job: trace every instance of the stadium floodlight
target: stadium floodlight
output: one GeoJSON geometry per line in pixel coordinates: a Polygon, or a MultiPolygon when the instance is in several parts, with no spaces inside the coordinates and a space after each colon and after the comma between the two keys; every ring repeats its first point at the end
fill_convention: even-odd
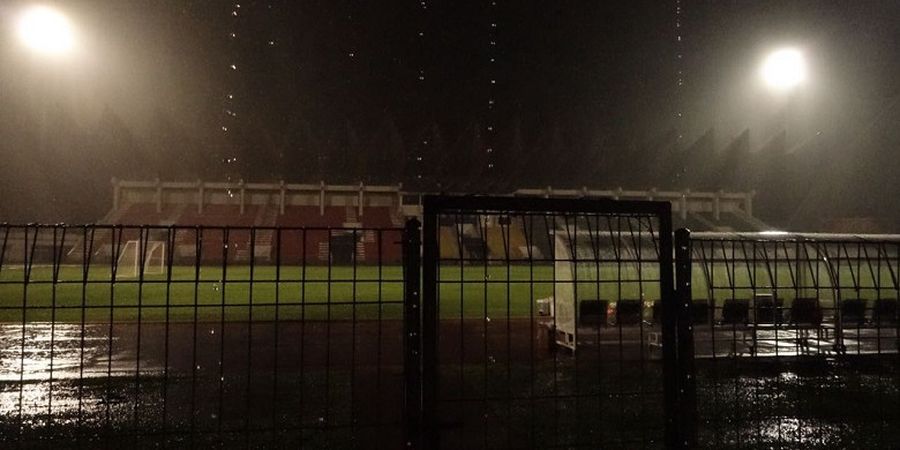
{"type": "Polygon", "coordinates": [[[18,37],[26,47],[40,54],[53,55],[63,55],[68,53],[73,49],[75,42],[74,31],[70,21],[62,12],[50,7],[37,5],[30,7],[24,11],[19,19],[17,26],[18,37]]]}
{"type": "Polygon", "coordinates": [[[767,85],[777,90],[788,90],[797,86],[805,81],[807,76],[807,69],[805,60],[801,51],[795,48],[783,48],[770,53],[765,59],[761,68],[761,76],[767,85]]]}

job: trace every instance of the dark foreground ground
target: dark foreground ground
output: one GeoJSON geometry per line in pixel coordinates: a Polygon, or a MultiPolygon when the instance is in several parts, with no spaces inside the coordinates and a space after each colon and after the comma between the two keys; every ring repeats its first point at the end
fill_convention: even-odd
{"type": "MultiPolygon", "coordinates": [[[[0,325],[0,448],[216,448],[404,448],[404,396],[402,329],[400,321],[331,322],[146,324],[101,324],[26,324],[16,324],[0,325]]],[[[441,322],[438,415],[444,448],[662,448],[662,382],[659,349],[650,345],[653,328],[611,329],[584,335],[575,358],[568,351],[551,351],[545,329],[529,321],[449,321],[441,322]]],[[[697,359],[700,446],[707,448],[897,448],[900,443],[900,361],[896,353],[838,358],[823,351],[818,357],[799,358],[785,348],[774,358],[774,349],[760,344],[758,357],[697,359]]],[[[826,342],[811,342],[812,348],[827,348],[826,342]]]]}

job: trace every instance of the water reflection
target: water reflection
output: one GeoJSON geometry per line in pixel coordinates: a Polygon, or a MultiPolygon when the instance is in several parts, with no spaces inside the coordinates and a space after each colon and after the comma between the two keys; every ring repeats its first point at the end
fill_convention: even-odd
{"type": "MultiPolygon", "coordinates": [[[[7,430],[31,429],[41,436],[46,430],[69,426],[79,430],[121,426],[148,431],[163,429],[243,429],[249,416],[256,423],[299,423],[318,429],[350,423],[367,413],[376,424],[390,409],[397,424],[403,392],[400,352],[394,351],[399,341],[379,352],[362,344],[378,342],[378,327],[367,330],[359,324],[342,332],[339,324],[280,324],[283,346],[278,353],[273,348],[274,325],[254,324],[252,340],[247,324],[231,323],[171,324],[84,324],[0,324],[0,443],[17,435],[7,430]],[[358,347],[355,356],[345,352],[351,342],[344,337],[355,329],[358,347]],[[378,406],[361,412],[346,403],[378,406]],[[310,343],[300,354],[304,335],[310,343]],[[272,376],[276,358],[279,376],[272,376]],[[332,344],[322,345],[329,332],[332,344]],[[356,372],[348,372],[351,364],[356,364],[356,372]]],[[[900,410],[900,384],[896,366],[859,370],[854,366],[823,358],[813,367],[776,364],[764,369],[746,357],[714,363],[698,359],[698,403],[701,415],[701,443],[706,447],[782,447],[800,443],[812,448],[842,447],[889,448],[880,444],[900,441],[900,410]]],[[[561,359],[556,369],[563,372],[539,386],[549,395],[577,371],[573,359],[561,359]]],[[[604,377],[603,392],[620,392],[630,380],[604,377]]],[[[494,355],[485,357],[493,364],[494,355]]],[[[608,417],[616,411],[603,411],[608,417]]]]}
{"type": "MultiPolygon", "coordinates": [[[[93,388],[86,390],[85,385],[93,386],[98,385],[98,381],[113,378],[136,377],[138,365],[135,348],[126,343],[133,337],[126,334],[116,336],[117,327],[110,328],[108,324],[73,324],[28,323],[0,325],[0,416],[21,418],[50,414],[64,417],[72,413],[84,413],[86,407],[109,400],[108,395],[97,396],[93,388]]],[[[142,357],[140,371],[141,377],[152,377],[162,372],[162,365],[150,359],[142,357]]]]}

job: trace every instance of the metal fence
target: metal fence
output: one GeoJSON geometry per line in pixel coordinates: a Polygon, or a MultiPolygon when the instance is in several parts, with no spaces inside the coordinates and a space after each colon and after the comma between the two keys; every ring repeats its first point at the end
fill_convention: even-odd
{"type": "Polygon", "coordinates": [[[404,229],[65,226],[1,226],[0,230],[0,445],[45,446],[97,441],[118,448],[132,443],[144,446],[284,446],[312,448],[400,448],[405,441],[404,393],[403,312],[407,276],[403,267],[404,229]]]}
{"type": "Polygon", "coordinates": [[[900,237],[672,232],[668,203],[469,197],[428,197],[423,224],[411,219],[405,229],[0,225],[0,446],[47,447],[62,445],[353,448],[893,448],[900,439],[900,326],[896,310],[900,289],[900,237]]]}
{"type": "Polygon", "coordinates": [[[430,197],[424,203],[423,303],[424,405],[426,446],[433,448],[659,448],[676,445],[677,397],[668,397],[676,392],[672,347],[659,345],[675,323],[666,331],[664,306],[672,304],[672,251],[669,203],[568,200],[430,197]]]}
{"type": "Polygon", "coordinates": [[[770,233],[683,233],[682,240],[689,248],[679,263],[691,267],[679,281],[680,292],[691,302],[698,408],[698,437],[702,446],[714,448],[894,448],[900,440],[900,364],[897,301],[900,290],[900,237],[770,233]]]}

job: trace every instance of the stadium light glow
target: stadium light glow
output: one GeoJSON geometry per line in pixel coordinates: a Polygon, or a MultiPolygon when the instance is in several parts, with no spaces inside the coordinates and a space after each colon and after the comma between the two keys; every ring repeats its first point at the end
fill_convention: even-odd
{"type": "Polygon", "coordinates": [[[28,48],[38,53],[50,55],[62,55],[71,51],[74,46],[75,40],[73,28],[70,21],[62,12],[47,6],[32,6],[23,12],[17,23],[17,34],[22,43],[28,48]]]}
{"type": "Polygon", "coordinates": [[[807,74],[806,62],[801,51],[794,48],[783,48],[770,53],[765,59],[761,68],[761,75],[766,84],[777,90],[787,90],[793,88],[802,83],[806,80],[807,74]]]}

